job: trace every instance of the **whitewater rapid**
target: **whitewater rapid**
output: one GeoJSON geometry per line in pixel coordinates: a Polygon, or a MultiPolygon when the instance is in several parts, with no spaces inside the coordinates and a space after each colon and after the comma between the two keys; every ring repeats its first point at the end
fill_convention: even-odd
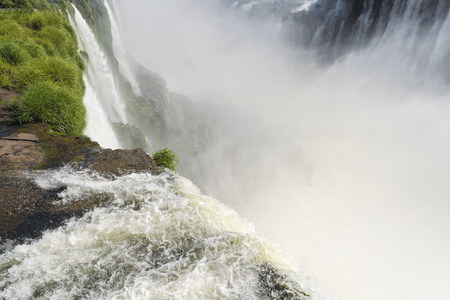
{"type": "Polygon", "coordinates": [[[209,145],[196,153],[193,163],[205,167],[198,172],[208,193],[222,200],[254,223],[258,230],[279,241],[292,255],[305,260],[311,275],[317,277],[328,295],[345,299],[449,299],[450,266],[448,230],[450,162],[449,158],[450,113],[448,77],[449,29],[450,20],[444,8],[449,6],[447,1],[315,1],[303,7],[308,1],[178,1],[150,1],[137,7],[119,3],[129,46],[136,59],[165,78],[169,88],[188,95],[197,103],[214,103],[204,109],[214,116],[213,128],[218,132],[209,145]],[[293,38],[304,30],[314,38],[306,45],[292,39],[285,45],[279,35],[279,24],[273,24],[267,16],[287,3],[295,3],[293,21],[304,20],[293,24],[293,38]],[[372,8],[383,2],[377,22],[372,9],[363,10],[347,22],[354,25],[342,32],[344,9],[356,3],[372,8]],[[241,117],[232,118],[223,107],[224,102],[241,117]],[[329,33],[332,29],[341,34],[334,41],[329,33]],[[345,47],[339,43],[344,31],[347,36],[345,47]],[[328,55],[332,55],[325,63],[319,59],[328,55]]]}
{"type": "Polygon", "coordinates": [[[268,262],[293,276],[288,259],[278,246],[255,234],[253,226],[238,216],[234,211],[212,198],[203,195],[193,183],[178,175],[167,173],[156,176],[148,174],[133,174],[113,179],[107,179],[94,174],[65,168],[55,171],[48,171],[33,175],[37,184],[44,189],[66,187],[59,195],[61,204],[98,196],[110,198],[106,206],[98,207],[79,218],[74,218],[58,229],[46,232],[40,239],[18,246],[0,255],[0,288],[2,299],[71,299],[75,298],[108,299],[264,299],[259,274],[261,265],[268,262]]]}

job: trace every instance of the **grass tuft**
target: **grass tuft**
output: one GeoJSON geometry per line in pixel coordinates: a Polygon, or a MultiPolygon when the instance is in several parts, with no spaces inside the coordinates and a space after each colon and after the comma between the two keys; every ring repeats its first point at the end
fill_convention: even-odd
{"type": "Polygon", "coordinates": [[[174,151],[168,148],[165,148],[155,152],[152,156],[158,166],[164,167],[176,172],[177,166],[178,166],[180,162],[178,157],[174,152],[174,151]]]}
{"type": "Polygon", "coordinates": [[[41,81],[50,81],[77,90],[77,93],[82,93],[85,91],[80,89],[80,76],[82,76],[82,72],[78,65],[75,61],[59,58],[61,57],[45,57],[43,58],[31,60],[17,69],[14,78],[17,85],[22,87],[22,89],[31,84],[41,81]]]}
{"type": "Polygon", "coordinates": [[[24,95],[17,100],[14,108],[17,114],[17,118],[20,123],[29,123],[44,122],[52,125],[53,130],[74,135],[81,135],[86,125],[86,110],[83,104],[82,98],[71,91],[71,90],[48,81],[44,81],[30,85],[24,95]]]}
{"type": "Polygon", "coordinates": [[[7,40],[0,40],[0,56],[3,60],[4,61],[12,65],[16,66],[27,60],[30,56],[26,50],[17,43],[15,41],[7,40]]]}

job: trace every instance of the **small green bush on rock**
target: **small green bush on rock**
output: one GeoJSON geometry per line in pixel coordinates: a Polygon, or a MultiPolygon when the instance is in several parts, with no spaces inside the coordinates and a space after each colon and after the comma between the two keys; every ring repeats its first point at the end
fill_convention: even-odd
{"type": "Polygon", "coordinates": [[[52,124],[53,130],[79,136],[83,131],[86,125],[86,110],[83,104],[82,97],[76,95],[66,88],[59,86],[52,82],[45,81],[30,85],[22,97],[17,100],[15,107],[18,119],[20,123],[33,123],[42,122],[52,124]]]}
{"type": "Polygon", "coordinates": [[[180,161],[179,160],[178,156],[172,150],[168,148],[165,148],[155,152],[152,156],[158,166],[164,167],[176,172],[177,166],[178,166],[180,161]]]}

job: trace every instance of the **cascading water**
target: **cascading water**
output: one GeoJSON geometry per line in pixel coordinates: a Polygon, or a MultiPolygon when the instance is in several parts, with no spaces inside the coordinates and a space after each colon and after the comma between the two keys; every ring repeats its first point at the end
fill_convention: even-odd
{"type": "Polygon", "coordinates": [[[87,126],[84,132],[103,147],[111,148],[115,149],[121,146],[120,142],[116,136],[112,126],[112,122],[118,122],[127,123],[125,103],[121,98],[119,91],[114,80],[114,76],[105,53],[101,48],[93,33],[79,11],[73,6],[75,13],[71,22],[77,33],[80,47],[88,53],[89,57],[87,63],[87,73],[85,77],[86,91],[84,102],[87,109],[87,126]]]}
{"type": "Polygon", "coordinates": [[[139,95],[140,93],[140,88],[135,73],[132,69],[130,59],[125,50],[123,41],[121,37],[119,25],[117,23],[115,15],[115,10],[111,6],[115,4],[105,1],[105,6],[107,10],[111,25],[112,40],[114,49],[114,54],[118,61],[119,65],[120,71],[127,80],[129,80],[132,85],[134,92],[139,95]]]}
{"type": "MultiPolygon", "coordinates": [[[[203,195],[198,188],[187,179],[169,172],[158,175],[143,173],[107,178],[86,170],[79,170],[80,165],[42,172],[31,172],[27,175],[41,188],[58,196],[53,205],[65,205],[93,199],[102,199],[103,205],[70,220],[57,229],[47,231],[34,240],[1,243],[0,252],[0,299],[194,299],[294,299],[299,300],[318,299],[322,297],[308,277],[298,272],[294,273],[290,261],[281,249],[255,233],[253,227],[230,209],[212,198],[203,195]]],[[[117,93],[107,59],[77,9],[71,22],[80,37],[80,45],[89,55],[85,100],[90,122],[88,129],[92,138],[100,140],[102,144],[110,145],[114,142],[111,121],[125,121],[124,106],[118,94],[109,99],[103,97],[117,93]]]]}
{"type": "MultiPolygon", "coordinates": [[[[450,278],[448,209],[450,168],[449,160],[450,110],[446,64],[449,46],[447,2],[435,0],[419,1],[225,1],[195,0],[117,1],[117,13],[124,25],[125,51],[149,68],[162,74],[171,89],[192,96],[196,106],[185,103],[170,120],[178,123],[166,138],[170,142],[189,141],[189,145],[179,145],[180,151],[186,151],[193,174],[209,192],[223,200],[256,225],[257,229],[281,242],[296,259],[302,257],[313,276],[317,277],[328,295],[350,300],[371,299],[448,299],[450,278]],[[298,37],[287,46],[276,35],[287,33],[290,38],[298,37]],[[330,55],[317,66],[314,58],[330,55]]],[[[95,209],[34,241],[6,249],[0,256],[0,298],[11,299],[51,298],[132,299],[289,299],[296,290],[296,299],[323,299],[308,276],[290,272],[293,265],[278,248],[254,233],[252,226],[215,200],[205,196],[188,180],[173,174],[135,174],[109,179],[91,173],[66,169],[30,174],[40,187],[58,191],[61,204],[97,197],[109,200],[107,205],[95,209]]],[[[90,55],[85,100],[89,115],[88,135],[108,147],[118,147],[110,122],[126,122],[125,105],[119,95],[106,58],[81,15],[76,10],[73,24],[81,40],[80,44],[90,55]]],[[[149,137],[156,128],[142,128],[149,137]]],[[[119,61],[123,75],[133,70],[124,68],[119,61]]]]}
{"type": "MultiPolygon", "coordinates": [[[[252,226],[238,217],[236,213],[212,198],[204,196],[191,182],[179,176],[167,173],[157,176],[146,174],[134,174],[110,180],[99,176],[66,168],[61,170],[45,172],[37,175],[35,179],[38,185],[47,189],[66,188],[60,195],[62,204],[97,196],[110,197],[108,207],[97,208],[80,218],[69,221],[65,226],[51,232],[46,232],[39,240],[16,247],[0,256],[0,294],[2,299],[72,299],[76,298],[93,299],[268,299],[276,298],[279,291],[266,288],[276,283],[276,278],[269,279],[272,266],[289,268],[286,258],[278,248],[255,234],[252,226]]],[[[311,299],[304,292],[297,294],[281,294],[293,299],[311,299]]],[[[300,286],[292,281],[282,280],[279,284],[299,290],[300,286]]],[[[303,289],[314,296],[314,292],[309,289],[303,289]]],[[[297,280],[307,282],[306,278],[297,280]]]]}
{"type": "MultiPolygon", "coordinates": [[[[347,299],[449,299],[448,283],[450,279],[449,241],[446,237],[450,226],[447,215],[450,192],[447,181],[450,177],[449,151],[450,115],[448,76],[449,30],[448,1],[431,0],[427,1],[194,1],[178,0],[128,4],[117,0],[127,37],[127,44],[137,60],[164,77],[170,89],[189,95],[193,100],[215,102],[204,109],[215,114],[208,130],[218,132],[211,143],[196,152],[190,163],[199,166],[205,188],[213,195],[223,200],[256,225],[257,229],[280,241],[290,253],[305,260],[312,275],[317,277],[328,294],[347,299]],[[243,118],[234,118],[221,106],[230,102],[243,118]],[[291,38],[287,46],[276,35],[291,38]],[[270,16],[270,23],[260,22],[270,16]],[[272,22],[278,16],[280,22],[272,22]]],[[[197,132],[200,141],[205,132],[197,132]]],[[[196,140],[195,132],[190,139],[196,140]]]]}

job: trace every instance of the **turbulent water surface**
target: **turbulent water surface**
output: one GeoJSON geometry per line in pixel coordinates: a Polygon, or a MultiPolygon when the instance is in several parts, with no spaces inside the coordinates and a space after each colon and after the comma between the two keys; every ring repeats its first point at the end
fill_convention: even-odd
{"type": "MultiPolygon", "coordinates": [[[[204,194],[191,182],[178,175],[133,174],[112,180],[68,169],[35,174],[35,180],[43,187],[68,186],[60,195],[62,201],[82,201],[86,197],[96,195],[110,199],[109,205],[98,208],[56,230],[45,233],[41,239],[9,249],[0,256],[0,290],[6,299],[69,299],[73,298],[134,299],[284,299],[282,295],[266,289],[267,268],[276,268],[300,284],[289,281],[283,283],[294,290],[300,287],[314,299],[429,299],[444,300],[450,298],[449,220],[450,178],[450,97],[448,64],[450,55],[450,3],[446,0],[349,1],[345,0],[238,0],[132,0],[107,1],[107,11],[112,19],[114,49],[122,75],[127,77],[137,95],[144,91],[133,69],[131,57],[166,80],[168,89],[161,92],[168,103],[164,118],[168,129],[163,141],[153,134],[156,128],[140,128],[153,144],[169,143],[183,159],[180,172],[202,187],[204,194]],[[289,256],[264,238],[254,233],[253,227],[230,209],[205,194],[218,198],[254,224],[257,231],[282,244],[289,256]]],[[[125,104],[117,92],[116,79],[86,23],[77,12],[73,21],[83,47],[90,55],[85,102],[90,116],[86,133],[107,147],[121,147],[111,128],[111,122],[138,123],[125,113],[125,104]]]]}
{"type": "Polygon", "coordinates": [[[47,233],[37,241],[16,247],[0,256],[0,284],[2,299],[177,299],[263,299],[268,297],[260,278],[264,263],[279,267],[286,268],[288,262],[278,248],[255,234],[252,226],[238,217],[236,213],[213,199],[205,196],[189,181],[179,176],[166,173],[157,177],[147,174],[134,174],[111,180],[83,172],[65,169],[37,174],[36,181],[41,187],[50,188],[67,187],[60,195],[62,203],[69,201],[82,201],[88,197],[101,196],[111,198],[107,207],[98,208],[56,230],[47,233]]]}
{"type": "Polygon", "coordinates": [[[450,19],[448,1],[433,0],[359,1],[177,1],[134,1],[133,5],[118,1],[130,51],[140,61],[167,79],[169,89],[189,95],[194,101],[216,103],[223,112],[223,103],[232,104],[239,117],[219,117],[210,106],[217,132],[212,144],[195,154],[191,162],[205,167],[187,176],[200,179],[209,193],[224,201],[254,223],[258,230],[281,242],[291,254],[304,260],[310,273],[318,278],[327,295],[344,299],[446,299],[450,297],[450,260],[447,254],[450,250],[448,210],[450,168],[449,151],[450,118],[448,73],[450,19]]]}

